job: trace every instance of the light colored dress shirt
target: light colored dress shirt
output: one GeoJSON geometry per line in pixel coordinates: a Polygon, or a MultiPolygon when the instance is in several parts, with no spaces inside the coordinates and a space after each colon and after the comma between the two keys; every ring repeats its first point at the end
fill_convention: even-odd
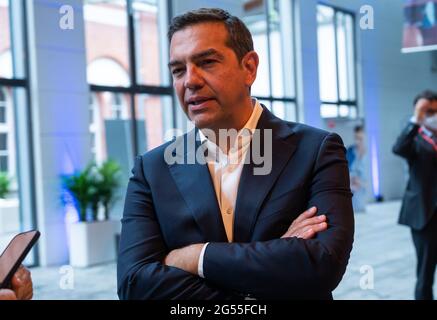
{"type": "MultiPolygon", "coordinates": [[[[207,150],[208,154],[207,159],[207,164],[213,183],[227,237],[228,241],[232,243],[233,237],[233,233],[234,213],[236,202],[238,188],[245,158],[250,145],[251,139],[263,110],[259,102],[253,98],[252,102],[254,106],[253,111],[249,119],[242,129],[238,133],[234,142],[227,154],[220,149],[215,143],[211,141],[199,130],[199,135],[202,143],[206,143],[207,150]]],[[[205,251],[208,244],[206,242],[201,251],[198,266],[198,273],[203,279],[203,260],[205,251]]]]}

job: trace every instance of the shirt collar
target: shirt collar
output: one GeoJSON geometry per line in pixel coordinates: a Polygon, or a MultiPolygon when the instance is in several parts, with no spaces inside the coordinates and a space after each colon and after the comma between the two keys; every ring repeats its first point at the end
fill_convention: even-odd
{"type": "Polygon", "coordinates": [[[432,138],[433,136],[433,132],[428,129],[423,125],[421,127],[423,133],[427,135],[428,137],[432,138]]]}

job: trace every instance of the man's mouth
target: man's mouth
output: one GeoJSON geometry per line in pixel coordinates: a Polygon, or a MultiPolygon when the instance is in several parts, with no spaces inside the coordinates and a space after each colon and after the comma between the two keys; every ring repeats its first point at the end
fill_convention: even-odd
{"type": "Polygon", "coordinates": [[[213,98],[201,97],[197,97],[199,98],[191,98],[187,100],[188,105],[191,111],[198,111],[202,109],[206,108],[206,103],[209,101],[213,100],[213,98]]]}
{"type": "Polygon", "coordinates": [[[207,100],[197,100],[199,101],[195,101],[189,104],[195,105],[198,105],[206,101],[209,101],[207,100]]]}

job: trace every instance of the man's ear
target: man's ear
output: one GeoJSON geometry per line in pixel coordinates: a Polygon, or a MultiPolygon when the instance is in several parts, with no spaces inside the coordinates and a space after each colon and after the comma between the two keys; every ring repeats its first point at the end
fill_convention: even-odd
{"type": "Polygon", "coordinates": [[[255,80],[257,75],[257,70],[259,63],[259,58],[258,54],[254,51],[250,51],[243,57],[242,62],[242,67],[245,69],[246,73],[246,77],[245,81],[247,86],[251,87],[255,80]]]}

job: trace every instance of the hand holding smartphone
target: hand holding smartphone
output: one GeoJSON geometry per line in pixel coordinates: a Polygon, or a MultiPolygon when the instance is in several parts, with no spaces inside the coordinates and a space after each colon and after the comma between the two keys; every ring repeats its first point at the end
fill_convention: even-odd
{"type": "Polygon", "coordinates": [[[26,256],[33,246],[37,241],[40,235],[40,232],[36,230],[24,232],[17,235],[13,238],[0,257],[0,288],[8,288],[10,284],[12,278],[22,263],[26,256]]]}

